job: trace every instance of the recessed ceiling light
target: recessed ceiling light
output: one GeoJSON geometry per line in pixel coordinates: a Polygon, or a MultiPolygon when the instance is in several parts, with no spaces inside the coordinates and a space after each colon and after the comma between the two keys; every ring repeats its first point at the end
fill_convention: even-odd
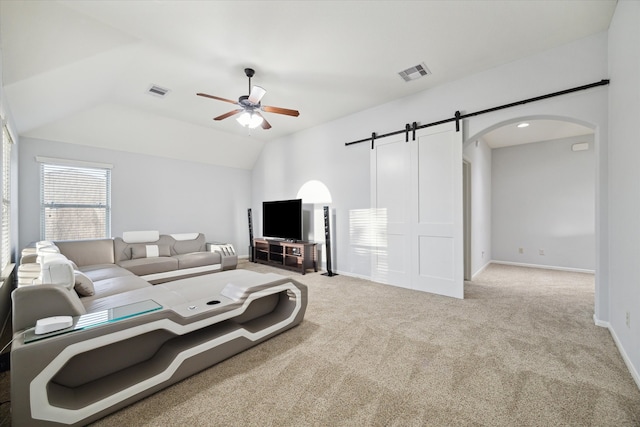
{"type": "Polygon", "coordinates": [[[519,128],[524,128],[529,126],[529,123],[524,122],[519,124],[516,126],[519,128]]]}

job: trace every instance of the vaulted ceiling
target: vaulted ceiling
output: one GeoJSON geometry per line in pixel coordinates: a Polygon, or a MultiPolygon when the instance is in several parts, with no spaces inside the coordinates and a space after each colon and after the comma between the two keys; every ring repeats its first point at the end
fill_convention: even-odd
{"type": "Polygon", "coordinates": [[[4,92],[20,136],[172,157],[246,169],[250,169],[267,141],[415,93],[465,76],[606,30],[615,8],[615,0],[511,1],[206,1],[0,1],[0,35],[4,92]],[[248,93],[248,83],[243,71],[247,66],[257,70],[252,82],[267,89],[263,104],[300,110],[299,118],[265,113],[273,128],[248,131],[231,118],[215,122],[211,119],[234,108],[232,104],[195,96],[199,91],[234,100],[248,93]],[[398,72],[423,62],[433,74],[405,83],[398,72]],[[165,97],[151,96],[147,91],[152,84],[171,90],[165,97]]]}

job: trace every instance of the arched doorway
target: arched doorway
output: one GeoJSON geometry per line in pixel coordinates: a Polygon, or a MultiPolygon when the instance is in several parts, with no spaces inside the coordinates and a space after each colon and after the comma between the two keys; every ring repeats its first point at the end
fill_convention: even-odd
{"type": "Polygon", "coordinates": [[[601,178],[598,173],[600,160],[598,127],[579,119],[556,115],[515,115],[487,125],[472,134],[465,142],[464,159],[472,165],[472,225],[469,238],[472,269],[477,273],[491,261],[578,271],[596,271],[598,255],[598,212],[597,193],[601,178]],[[490,259],[483,258],[488,250],[490,259]]]}

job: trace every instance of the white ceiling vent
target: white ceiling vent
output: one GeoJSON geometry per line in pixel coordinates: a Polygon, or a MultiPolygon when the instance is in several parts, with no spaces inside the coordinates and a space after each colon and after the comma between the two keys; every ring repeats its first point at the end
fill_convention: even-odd
{"type": "Polygon", "coordinates": [[[407,82],[414,80],[432,73],[430,71],[423,62],[420,64],[416,65],[398,73],[403,79],[407,82]]]}
{"type": "Polygon", "coordinates": [[[151,85],[146,92],[154,96],[163,97],[171,90],[164,88],[163,88],[157,85],[151,85]]]}

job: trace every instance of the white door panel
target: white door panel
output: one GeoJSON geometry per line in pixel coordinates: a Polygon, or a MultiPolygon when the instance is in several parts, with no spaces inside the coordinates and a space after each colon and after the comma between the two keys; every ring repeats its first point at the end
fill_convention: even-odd
{"type": "Polygon", "coordinates": [[[415,184],[413,188],[415,210],[412,237],[412,251],[418,255],[413,265],[412,284],[415,289],[463,299],[463,257],[462,166],[462,132],[456,132],[453,124],[446,124],[437,127],[424,129],[418,136],[416,141],[412,146],[412,180],[415,184]]]}
{"type": "Polygon", "coordinates": [[[377,141],[371,155],[372,201],[372,212],[376,212],[376,224],[378,239],[372,260],[372,277],[380,282],[459,298],[463,298],[462,164],[462,136],[452,123],[419,130],[415,141],[405,142],[403,138],[377,141]]]}
{"type": "Polygon", "coordinates": [[[375,226],[378,230],[375,250],[372,257],[373,278],[377,281],[403,287],[410,287],[410,245],[408,240],[410,231],[408,194],[409,166],[409,153],[407,144],[398,144],[394,139],[385,143],[381,142],[372,153],[371,169],[372,173],[372,211],[376,213],[376,222],[375,226]]]}
{"type": "Polygon", "coordinates": [[[437,134],[419,137],[415,143],[414,150],[417,150],[417,180],[418,188],[416,194],[418,198],[418,223],[423,224],[451,224],[451,220],[455,208],[454,204],[455,196],[455,183],[453,166],[451,161],[446,161],[442,159],[450,159],[455,153],[455,143],[448,137],[448,133],[437,133],[437,134]]]}

